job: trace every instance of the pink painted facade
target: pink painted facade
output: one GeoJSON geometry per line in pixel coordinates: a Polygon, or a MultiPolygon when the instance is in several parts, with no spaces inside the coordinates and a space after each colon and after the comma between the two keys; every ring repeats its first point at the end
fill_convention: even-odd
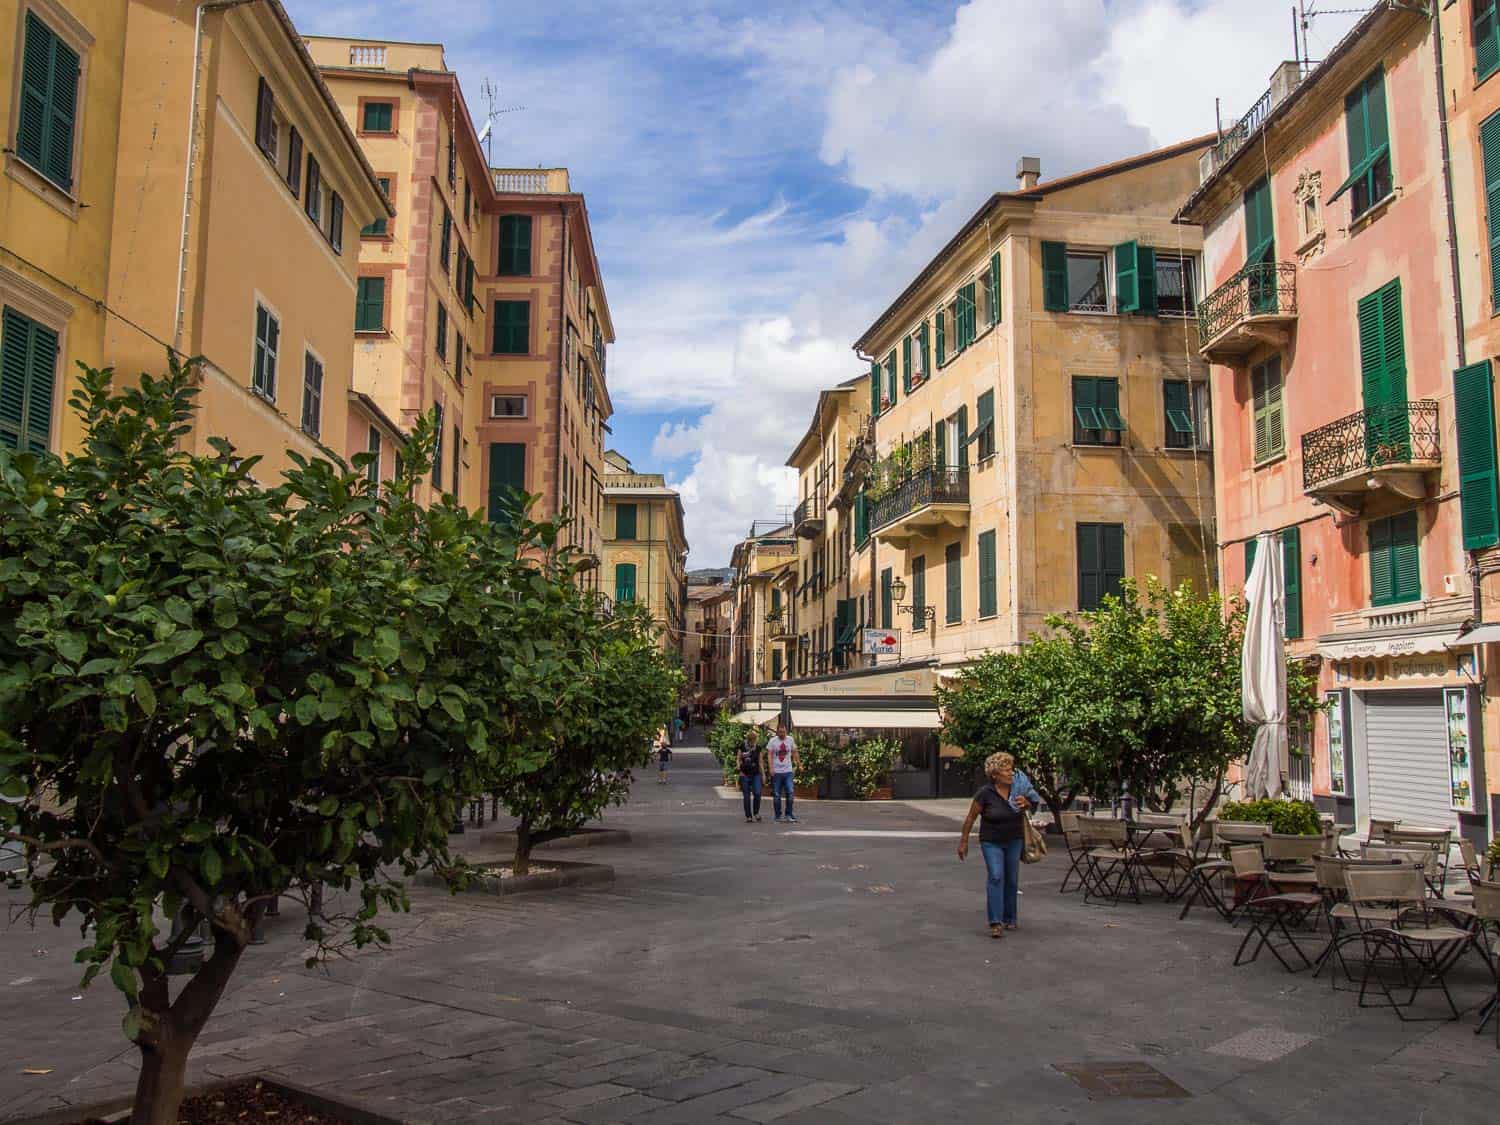
{"type": "Polygon", "coordinates": [[[1237,150],[1226,144],[1180,217],[1203,225],[1208,313],[1244,285],[1249,231],[1246,195],[1267,180],[1280,290],[1272,314],[1258,315],[1253,296],[1201,337],[1213,371],[1214,470],[1221,583],[1229,595],[1244,589],[1248,541],[1260,533],[1296,527],[1292,581],[1300,591],[1300,629],[1290,623],[1288,649],[1315,669],[1330,711],[1299,736],[1312,758],[1295,760],[1288,772],[1295,794],[1313,797],[1341,823],[1365,825],[1372,815],[1463,831],[1480,841],[1487,835],[1485,785],[1477,772],[1471,808],[1449,798],[1450,748],[1442,743],[1444,714],[1463,715],[1481,737],[1473,650],[1451,644],[1472,612],[1467,560],[1462,546],[1453,374],[1460,361],[1432,23],[1422,12],[1384,6],[1370,15],[1314,70],[1274,101],[1237,150]],[[1354,191],[1337,192],[1352,174],[1347,102],[1378,72],[1388,127],[1391,192],[1356,216],[1354,191]],[[1399,282],[1400,340],[1393,347],[1404,370],[1404,389],[1384,399],[1364,386],[1370,358],[1361,356],[1360,300],[1383,289],[1393,310],[1392,282],[1399,282]],[[1415,515],[1417,580],[1375,587],[1388,557],[1371,543],[1415,515]],[[1257,387],[1265,405],[1279,360],[1284,453],[1263,439],[1257,456],[1257,387]],[[1388,400],[1405,398],[1406,439],[1382,443],[1388,400]]]}

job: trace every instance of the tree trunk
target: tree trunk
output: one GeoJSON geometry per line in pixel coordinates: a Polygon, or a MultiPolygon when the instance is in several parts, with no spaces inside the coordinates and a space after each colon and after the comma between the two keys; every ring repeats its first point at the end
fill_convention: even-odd
{"type": "Polygon", "coordinates": [[[185,1072],[193,1040],[176,1034],[170,1027],[170,1017],[163,1014],[161,1033],[153,1043],[140,1043],[141,1063],[130,1124],[135,1125],[171,1125],[175,1124],[184,1093],[185,1072]]]}
{"type": "Polygon", "coordinates": [[[514,876],[522,876],[529,874],[530,858],[533,845],[530,828],[530,821],[526,818],[522,818],[518,823],[516,829],[516,851],[512,867],[514,876]]]}

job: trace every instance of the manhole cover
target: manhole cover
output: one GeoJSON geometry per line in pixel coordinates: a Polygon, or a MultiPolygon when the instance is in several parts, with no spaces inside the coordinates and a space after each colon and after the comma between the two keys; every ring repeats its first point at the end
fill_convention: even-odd
{"type": "Polygon", "coordinates": [[[1077,1082],[1093,1098],[1184,1098],[1192,1096],[1189,1092],[1158,1070],[1145,1062],[1105,1062],[1090,1064],[1054,1064],[1057,1069],[1077,1082]]]}

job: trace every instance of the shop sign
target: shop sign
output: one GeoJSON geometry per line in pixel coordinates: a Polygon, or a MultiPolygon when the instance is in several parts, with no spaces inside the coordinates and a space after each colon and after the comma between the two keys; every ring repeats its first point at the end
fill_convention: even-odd
{"type": "Polygon", "coordinates": [[[1333,678],[1336,683],[1442,679],[1454,675],[1455,669],[1452,653],[1425,653],[1408,655],[1354,658],[1333,663],[1333,678]]]}
{"type": "Polygon", "coordinates": [[[899,630],[868,629],[863,630],[861,651],[865,655],[899,655],[901,651],[899,630]]]}

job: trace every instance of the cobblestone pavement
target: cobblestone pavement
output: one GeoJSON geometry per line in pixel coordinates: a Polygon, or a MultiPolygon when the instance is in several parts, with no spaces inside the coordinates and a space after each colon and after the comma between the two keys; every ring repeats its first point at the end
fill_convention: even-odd
{"type": "MultiPolygon", "coordinates": [[[[1493,985],[1477,957],[1451,976],[1466,1018],[1458,1024],[1401,1024],[1389,1011],[1359,1010],[1352,996],[1263,960],[1242,969],[1229,965],[1241,934],[1199,910],[1182,923],[1164,903],[1100,907],[1054,893],[1063,868],[1058,855],[1023,871],[1022,928],[999,943],[988,938],[983,917],[983,865],[976,853],[962,867],[952,855],[953,821],[898,804],[804,803],[798,826],[745,823],[736,803],[717,798],[706,753],[679,752],[668,787],[645,774],[630,805],[605,821],[629,829],[634,841],[580,855],[617,866],[613,886],[498,899],[413,889],[413,914],[392,921],[394,947],[306,971],[294,907],[273,923],[270,943],[251,951],[193,1056],[193,1081],[259,1073],[279,1075],[409,1121],[556,1123],[780,1122],[797,1123],[1003,1121],[1257,1123],[1493,1122],[1500,1088],[1500,1055],[1491,1036],[1475,1037],[1473,1009],[1493,985]],[[1114,1097],[1091,1091],[1065,1071],[1107,1064],[1144,1064],[1170,1098],[1114,1097]]],[[[15,922],[0,931],[0,1025],[4,1030],[0,1121],[129,1093],[135,1054],[119,1035],[120,1001],[106,981],[79,994],[75,931],[15,922]]]]}

